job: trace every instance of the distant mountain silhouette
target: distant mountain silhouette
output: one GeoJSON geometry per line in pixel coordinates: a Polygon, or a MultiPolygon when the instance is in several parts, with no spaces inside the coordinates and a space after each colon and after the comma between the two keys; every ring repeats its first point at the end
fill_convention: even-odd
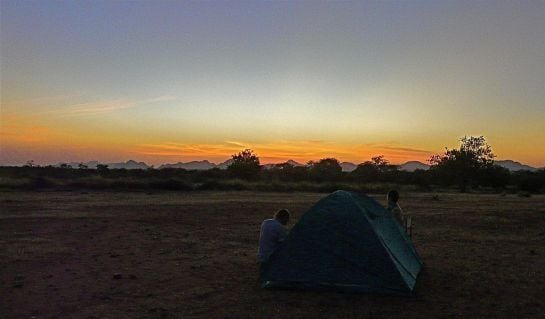
{"type": "MultiPolygon", "coordinates": [[[[189,170],[206,170],[214,168],[225,169],[233,162],[232,158],[218,164],[215,164],[206,160],[185,162],[180,162],[172,164],[164,164],[159,166],[158,169],[169,168],[181,168],[189,170]]],[[[511,160],[499,160],[494,162],[495,164],[506,168],[511,171],[521,171],[519,170],[536,171],[544,168],[538,168],[523,164],[519,162],[511,160]]],[[[133,160],[128,160],[127,162],[111,163],[105,163],[109,169],[147,169],[152,167],[143,162],[137,162],[133,160]]],[[[426,170],[430,169],[430,165],[417,161],[410,161],[396,166],[400,170],[412,172],[418,169],[426,170]]],[[[96,169],[98,164],[104,164],[97,161],[90,161],[86,162],[78,162],[60,163],[52,166],[59,167],[64,164],[69,165],[71,168],[78,169],[80,164],[84,165],[89,169],[96,169]]],[[[356,169],[357,165],[351,162],[342,162],[341,165],[343,172],[350,172],[356,169]]],[[[294,166],[304,166],[306,165],[293,160],[289,160],[285,162],[294,166]]],[[[264,164],[263,166],[266,170],[277,164],[264,164]]]]}
{"type": "Polygon", "coordinates": [[[305,164],[300,163],[290,159],[291,160],[286,161],[285,163],[298,167],[296,166],[305,166],[305,164]]]}
{"type": "Polygon", "coordinates": [[[185,163],[181,162],[179,162],[175,164],[164,164],[160,166],[159,165],[159,169],[168,168],[182,168],[188,170],[206,170],[211,169],[216,167],[216,164],[212,163],[207,160],[203,160],[201,161],[193,161],[185,163]]]}
{"type": "MultiPolygon", "coordinates": [[[[417,161],[410,161],[403,164],[397,165],[396,165],[399,170],[402,170],[412,172],[417,169],[419,169],[428,170],[430,166],[421,162],[417,161]]],[[[342,162],[340,164],[342,168],[343,172],[350,172],[354,171],[357,167],[358,165],[355,164],[350,162],[342,162]]]]}
{"type": "Polygon", "coordinates": [[[350,172],[354,171],[357,167],[357,165],[351,162],[341,162],[340,165],[342,169],[343,172],[350,172]]]}
{"type": "Polygon", "coordinates": [[[217,168],[222,169],[227,169],[227,167],[233,163],[233,160],[231,159],[229,159],[225,161],[216,165],[217,168]]]}
{"type": "Polygon", "coordinates": [[[412,172],[418,169],[424,170],[428,170],[430,167],[430,165],[417,161],[408,161],[408,162],[398,165],[398,169],[401,170],[405,171],[412,172]]]}
{"type": "Polygon", "coordinates": [[[109,169],[148,169],[150,166],[143,162],[137,162],[133,160],[128,160],[127,162],[113,163],[109,163],[107,164],[109,169]]]}
{"type": "Polygon", "coordinates": [[[493,162],[495,163],[495,164],[503,167],[506,168],[511,171],[518,171],[523,170],[534,171],[538,170],[537,168],[517,162],[512,160],[501,160],[493,162]]]}
{"type": "MultiPolygon", "coordinates": [[[[527,165],[511,160],[501,160],[493,162],[497,165],[506,168],[511,171],[517,171],[521,170],[536,171],[537,168],[527,165]]],[[[418,161],[410,161],[405,163],[398,166],[398,170],[403,170],[411,172],[417,169],[421,169],[426,170],[431,166],[418,161]]]]}
{"type": "Polygon", "coordinates": [[[295,167],[302,166],[304,166],[304,164],[302,164],[293,160],[287,160],[289,161],[279,163],[275,163],[263,164],[263,168],[266,169],[271,169],[275,167],[277,165],[283,164],[287,164],[291,165],[295,167]]]}

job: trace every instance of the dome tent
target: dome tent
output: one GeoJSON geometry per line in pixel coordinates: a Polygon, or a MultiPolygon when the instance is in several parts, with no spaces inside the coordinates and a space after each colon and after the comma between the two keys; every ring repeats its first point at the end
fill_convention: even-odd
{"type": "Polygon", "coordinates": [[[280,246],[262,266],[260,277],[262,288],[292,288],[354,292],[372,292],[392,294],[410,294],[414,288],[422,263],[410,239],[391,214],[372,198],[352,192],[336,191],[318,202],[303,215],[280,246]]]}

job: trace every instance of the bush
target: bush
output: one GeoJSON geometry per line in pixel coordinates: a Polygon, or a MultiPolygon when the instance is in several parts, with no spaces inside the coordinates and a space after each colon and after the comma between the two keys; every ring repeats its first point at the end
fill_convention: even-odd
{"type": "Polygon", "coordinates": [[[545,181],[541,180],[537,175],[532,174],[532,175],[528,174],[528,175],[521,179],[518,184],[518,188],[522,191],[536,193],[540,191],[540,190],[544,188],[545,181]]]}
{"type": "Polygon", "coordinates": [[[153,181],[148,183],[148,188],[154,189],[167,190],[188,191],[190,191],[194,189],[192,184],[183,181],[172,179],[168,179],[166,180],[159,180],[153,181]]]}

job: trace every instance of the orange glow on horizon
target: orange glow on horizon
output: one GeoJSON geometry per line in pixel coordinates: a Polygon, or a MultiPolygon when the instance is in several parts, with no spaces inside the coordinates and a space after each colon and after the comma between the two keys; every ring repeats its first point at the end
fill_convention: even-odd
{"type": "Polygon", "coordinates": [[[333,157],[341,161],[350,161],[356,163],[364,162],[374,156],[383,155],[393,163],[400,163],[412,160],[426,161],[433,153],[428,151],[403,147],[396,147],[384,145],[365,144],[357,146],[342,145],[324,141],[278,141],[269,143],[256,143],[228,142],[221,144],[191,144],[169,143],[150,145],[142,145],[133,150],[133,154],[164,158],[166,160],[178,158],[195,160],[200,159],[213,159],[220,161],[227,159],[233,154],[247,148],[252,149],[260,158],[262,163],[280,163],[291,159],[303,163],[329,157],[333,157]]]}
{"type": "MultiPolygon", "coordinates": [[[[138,139],[130,134],[113,134],[108,131],[93,131],[81,128],[55,125],[36,116],[2,115],[0,130],[0,165],[20,165],[32,160],[41,165],[56,164],[62,162],[83,162],[95,160],[102,162],[120,162],[130,160],[143,161],[152,165],[199,160],[208,160],[215,163],[220,163],[246,148],[252,149],[259,156],[262,163],[279,163],[291,160],[303,163],[329,157],[333,157],[342,162],[346,161],[358,164],[371,159],[374,156],[382,155],[393,164],[399,164],[413,160],[427,162],[431,155],[444,152],[444,146],[436,147],[430,145],[409,147],[395,142],[353,144],[319,140],[284,140],[260,142],[240,141],[228,141],[213,143],[154,142],[163,138],[156,136],[150,136],[147,143],[138,143],[138,139]]],[[[496,142],[493,137],[488,142],[500,159],[512,159],[536,167],[543,167],[543,160],[539,155],[539,151],[533,143],[522,143],[513,137],[513,141],[502,139],[496,142]],[[521,157],[503,156],[514,151],[521,157]]],[[[454,144],[448,147],[458,147],[454,144]]]]}

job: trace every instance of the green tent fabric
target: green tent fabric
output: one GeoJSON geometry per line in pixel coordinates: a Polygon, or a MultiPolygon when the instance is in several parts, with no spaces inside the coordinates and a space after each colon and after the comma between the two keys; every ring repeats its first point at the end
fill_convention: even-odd
{"type": "Polygon", "coordinates": [[[329,290],[350,292],[398,294],[409,294],[413,291],[422,263],[409,237],[389,212],[372,198],[352,192],[337,191],[322,199],[306,212],[292,229],[286,239],[262,266],[260,276],[262,286],[266,288],[293,288],[319,290],[329,290]]]}

